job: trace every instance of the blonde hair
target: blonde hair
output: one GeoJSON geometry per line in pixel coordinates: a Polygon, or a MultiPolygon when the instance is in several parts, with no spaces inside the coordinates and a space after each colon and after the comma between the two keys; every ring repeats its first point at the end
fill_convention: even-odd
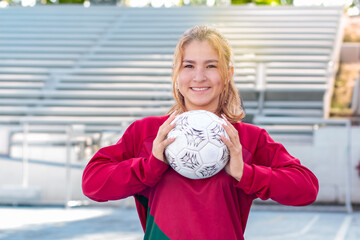
{"type": "Polygon", "coordinates": [[[200,26],[196,26],[186,31],[180,38],[174,51],[172,76],[173,92],[175,103],[167,114],[170,114],[174,112],[181,113],[187,111],[185,105],[184,98],[178,90],[177,81],[182,64],[185,46],[194,40],[201,41],[208,41],[210,44],[218,54],[219,58],[219,63],[218,67],[224,86],[220,95],[219,104],[215,113],[218,115],[224,114],[229,121],[233,123],[240,121],[245,115],[241,102],[240,96],[234,83],[233,78],[229,76],[229,68],[233,66],[232,55],[232,50],[226,38],[215,29],[207,26],[201,25],[200,26]]]}

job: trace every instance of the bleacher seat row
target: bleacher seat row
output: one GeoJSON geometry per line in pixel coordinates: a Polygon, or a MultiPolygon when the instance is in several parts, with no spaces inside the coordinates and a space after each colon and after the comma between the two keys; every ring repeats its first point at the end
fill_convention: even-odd
{"type": "Polygon", "coordinates": [[[10,125],[27,122],[33,124],[82,124],[100,129],[104,127],[120,128],[122,122],[129,122],[148,115],[160,115],[165,113],[173,103],[171,89],[171,76],[172,54],[178,38],[186,29],[198,24],[205,24],[217,27],[229,39],[234,51],[235,69],[235,81],[242,97],[248,117],[247,121],[257,121],[261,124],[260,119],[279,118],[326,117],[342,35],[342,24],[343,14],[341,8],[311,7],[260,7],[238,6],[216,8],[194,7],[172,8],[168,9],[103,7],[98,6],[87,8],[79,6],[46,6],[30,8],[12,7],[0,10],[0,124],[10,125]]]}

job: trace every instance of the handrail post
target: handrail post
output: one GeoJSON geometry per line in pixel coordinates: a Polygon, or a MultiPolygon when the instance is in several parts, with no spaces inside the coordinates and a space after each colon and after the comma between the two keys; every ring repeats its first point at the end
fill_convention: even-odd
{"type": "Polygon", "coordinates": [[[22,158],[23,162],[22,177],[22,186],[23,188],[27,188],[29,184],[29,152],[28,139],[29,129],[29,125],[28,123],[24,123],[23,126],[23,141],[22,158]]]}
{"type": "Polygon", "coordinates": [[[71,145],[72,131],[72,127],[70,124],[66,129],[67,140],[66,143],[66,159],[65,170],[66,174],[65,185],[65,208],[68,209],[69,209],[70,206],[69,203],[71,199],[71,193],[72,189],[71,184],[71,149],[72,143],[71,145]]]}
{"type": "Polygon", "coordinates": [[[347,162],[346,173],[347,178],[346,179],[346,208],[348,213],[350,213],[353,211],[352,206],[352,193],[351,195],[352,187],[352,170],[352,152],[351,144],[352,140],[351,129],[351,123],[352,122],[348,121],[346,123],[346,127],[347,135],[346,133],[347,138],[346,143],[346,158],[347,162]]]}
{"type": "Polygon", "coordinates": [[[258,62],[256,66],[257,66],[256,72],[256,83],[255,87],[258,92],[259,92],[258,105],[258,114],[261,115],[263,114],[264,103],[265,99],[266,75],[266,67],[264,62],[258,62]]]}

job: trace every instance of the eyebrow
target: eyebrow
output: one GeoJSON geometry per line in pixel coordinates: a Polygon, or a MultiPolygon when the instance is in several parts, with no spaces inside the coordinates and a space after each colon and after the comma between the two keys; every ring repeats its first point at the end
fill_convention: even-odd
{"type": "MultiPolygon", "coordinates": [[[[215,62],[218,63],[219,61],[215,59],[208,59],[210,60],[206,60],[205,63],[211,63],[215,62]]],[[[183,62],[184,64],[184,62],[188,63],[192,63],[193,64],[197,62],[193,60],[184,59],[183,62]]]]}

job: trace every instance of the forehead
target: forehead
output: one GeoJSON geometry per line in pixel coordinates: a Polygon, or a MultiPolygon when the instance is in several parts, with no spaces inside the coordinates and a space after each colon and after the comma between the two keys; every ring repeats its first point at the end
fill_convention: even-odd
{"type": "Polygon", "coordinates": [[[202,41],[196,40],[192,40],[192,41],[185,45],[183,48],[184,59],[188,57],[196,57],[209,58],[209,57],[213,58],[218,59],[218,53],[210,42],[206,40],[202,41]]]}

